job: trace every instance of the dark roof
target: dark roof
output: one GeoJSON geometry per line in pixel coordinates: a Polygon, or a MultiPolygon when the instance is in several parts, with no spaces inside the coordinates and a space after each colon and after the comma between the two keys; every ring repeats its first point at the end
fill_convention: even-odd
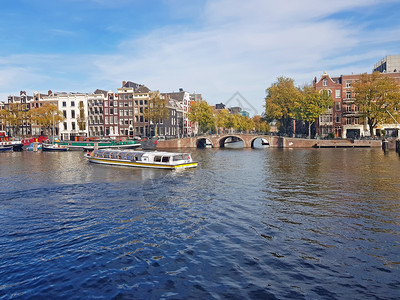
{"type": "Polygon", "coordinates": [[[179,101],[183,101],[185,92],[183,91],[181,92],[176,92],[168,93],[164,93],[162,94],[167,95],[172,99],[179,101]]]}
{"type": "Polygon", "coordinates": [[[134,88],[134,90],[135,90],[141,86],[143,85],[129,81],[126,82],[125,81],[122,87],[125,88],[123,87],[128,88],[134,88]]]}
{"type": "Polygon", "coordinates": [[[97,90],[93,93],[96,94],[104,94],[102,95],[107,96],[107,91],[98,89],[95,89],[97,90]]]}
{"type": "Polygon", "coordinates": [[[134,89],[134,92],[137,93],[146,93],[150,92],[150,89],[143,85],[139,86],[138,88],[134,89]]]}

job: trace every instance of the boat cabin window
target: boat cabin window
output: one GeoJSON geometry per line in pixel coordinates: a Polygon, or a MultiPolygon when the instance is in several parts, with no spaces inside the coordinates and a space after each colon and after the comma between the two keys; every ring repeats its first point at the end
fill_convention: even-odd
{"type": "Polygon", "coordinates": [[[161,158],[163,157],[160,156],[155,156],[154,158],[154,162],[161,162],[161,158]]]}
{"type": "Polygon", "coordinates": [[[183,159],[185,159],[183,155],[176,155],[174,156],[173,157],[173,161],[185,160],[183,159]]]}
{"type": "Polygon", "coordinates": [[[169,156],[163,156],[162,158],[162,162],[167,163],[169,162],[170,158],[169,156]]]}

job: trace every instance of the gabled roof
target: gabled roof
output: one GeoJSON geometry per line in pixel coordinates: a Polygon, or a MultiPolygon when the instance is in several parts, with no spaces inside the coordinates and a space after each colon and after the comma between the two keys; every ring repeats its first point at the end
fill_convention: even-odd
{"type": "Polygon", "coordinates": [[[139,86],[136,90],[135,88],[134,91],[136,93],[147,93],[151,91],[151,90],[144,85],[139,86]]]}
{"type": "Polygon", "coordinates": [[[94,94],[104,94],[102,95],[107,96],[107,91],[98,89],[97,88],[94,92],[94,94]]]}
{"type": "Polygon", "coordinates": [[[182,91],[180,92],[164,93],[161,94],[166,95],[167,95],[172,99],[179,101],[183,101],[185,93],[186,92],[182,91]]]}
{"type": "Polygon", "coordinates": [[[123,82],[123,86],[121,87],[125,88],[123,87],[128,88],[134,88],[134,90],[140,87],[142,85],[140,84],[129,81],[125,82],[123,82]]]}

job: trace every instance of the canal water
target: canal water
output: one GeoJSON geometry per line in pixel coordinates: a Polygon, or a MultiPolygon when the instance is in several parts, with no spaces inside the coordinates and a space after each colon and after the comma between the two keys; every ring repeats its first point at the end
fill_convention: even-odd
{"type": "Polygon", "coordinates": [[[0,299],[382,299],[398,299],[400,295],[400,158],[394,151],[385,154],[379,149],[293,149],[223,150],[205,149],[191,151],[200,166],[196,169],[177,171],[152,170],[93,165],[85,161],[82,152],[56,153],[1,153],[0,158],[0,299]]]}

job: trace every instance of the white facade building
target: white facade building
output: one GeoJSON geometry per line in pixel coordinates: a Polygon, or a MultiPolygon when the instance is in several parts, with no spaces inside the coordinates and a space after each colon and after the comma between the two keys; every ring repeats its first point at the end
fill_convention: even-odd
{"type": "MultiPolygon", "coordinates": [[[[88,128],[88,102],[89,94],[69,93],[53,93],[53,94],[46,96],[41,99],[44,101],[58,102],[58,108],[63,114],[65,120],[58,125],[59,131],[59,138],[63,140],[70,140],[77,136],[88,136],[89,131],[88,128]],[[78,125],[79,111],[79,107],[81,102],[83,103],[85,118],[86,116],[86,125],[84,130],[80,130],[78,125]]],[[[94,97],[91,94],[90,97],[94,97]]]]}

